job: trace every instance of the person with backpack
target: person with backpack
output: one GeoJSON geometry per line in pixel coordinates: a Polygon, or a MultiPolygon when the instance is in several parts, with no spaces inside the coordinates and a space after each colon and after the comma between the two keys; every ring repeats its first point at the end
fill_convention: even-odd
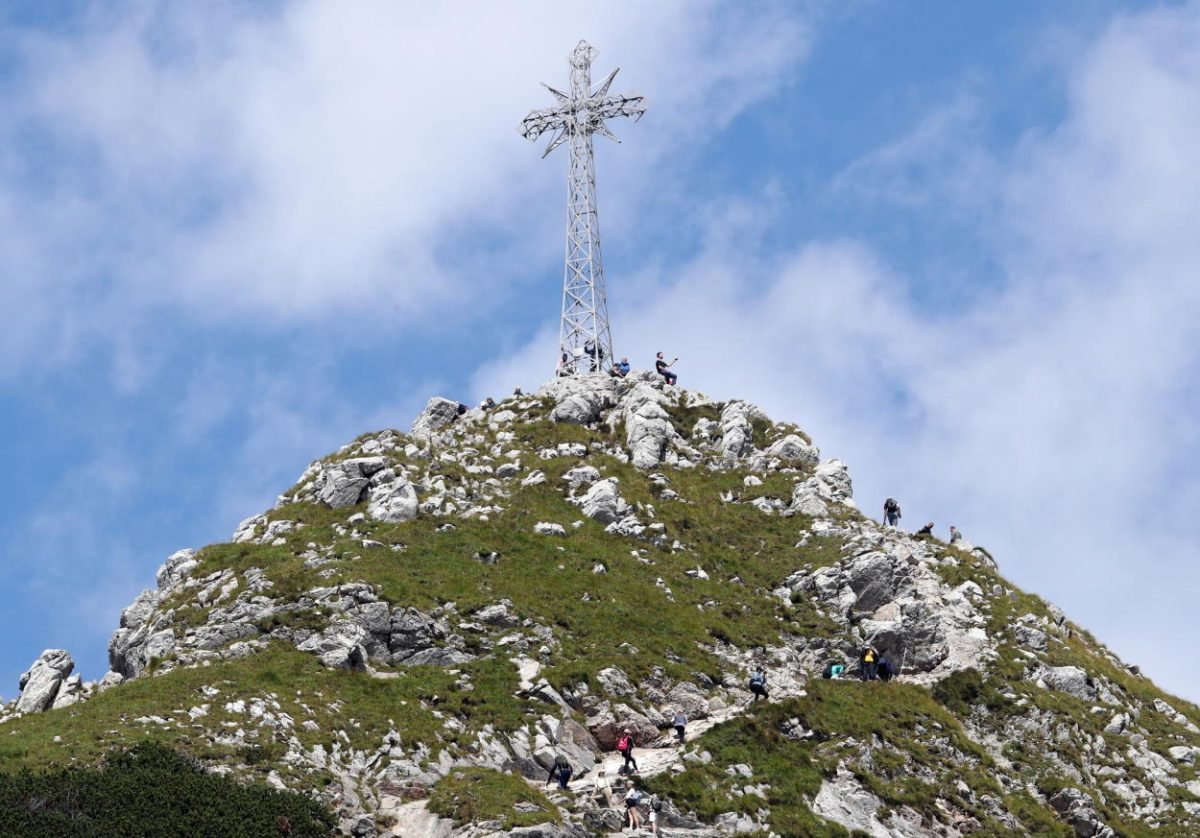
{"type": "Polygon", "coordinates": [[[624,799],[627,815],[627,823],[632,830],[638,830],[641,826],[641,814],[639,808],[642,798],[642,793],[637,787],[636,779],[631,778],[629,782],[629,787],[624,799]]]}
{"type": "Polygon", "coordinates": [[[886,655],[880,655],[876,669],[878,679],[886,683],[890,681],[896,674],[895,669],[886,655]]]}
{"type": "Polygon", "coordinates": [[[677,375],[669,369],[679,360],[678,356],[669,363],[665,361],[662,351],[656,353],[656,357],[655,368],[657,373],[663,376],[667,385],[675,385],[677,381],[677,375]]]}
{"type": "Polygon", "coordinates": [[[620,773],[633,774],[637,774],[638,770],[637,763],[633,756],[633,750],[634,742],[633,737],[629,728],[625,728],[622,734],[617,741],[617,749],[624,759],[624,763],[620,769],[620,773]]]}
{"type": "Polygon", "coordinates": [[[555,760],[550,769],[546,785],[549,785],[551,781],[557,776],[560,789],[566,790],[573,771],[571,764],[562,754],[556,754],[555,760]]]}
{"type": "Polygon", "coordinates": [[[766,680],[766,675],[760,665],[751,676],[749,682],[749,689],[755,696],[754,701],[757,702],[760,698],[765,699],[769,699],[766,680]]]}
{"type": "Polygon", "coordinates": [[[648,814],[648,821],[651,833],[656,836],[657,834],[657,823],[663,807],[663,801],[659,795],[655,794],[651,797],[648,814]]]}
{"type": "Polygon", "coordinates": [[[879,653],[872,645],[868,644],[864,648],[860,657],[860,676],[863,681],[875,680],[877,676],[877,664],[879,657],[879,653]]]}
{"type": "Polygon", "coordinates": [[[902,516],[900,506],[894,498],[890,497],[885,500],[884,507],[884,523],[888,526],[897,527],[902,516]]]}
{"type": "Polygon", "coordinates": [[[674,714],[673,721],[673,726],[676,732],[678,743],[683,744],[685,740],[685,727],[688,720],[681,709],[677,709],[674,714]]]}

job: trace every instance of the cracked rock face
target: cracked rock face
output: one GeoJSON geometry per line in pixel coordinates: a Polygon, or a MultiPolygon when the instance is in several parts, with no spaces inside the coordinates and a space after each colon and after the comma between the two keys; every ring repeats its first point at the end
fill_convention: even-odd
{"type": "Polygon", "coordinates": [[[389,523],[400,523],[414,519],[417,515],[419,499],[415,487],[406,478],[393,476],[370,489],[367,513],[372,519],[389,523]]]}
{"type": "Polygon", "coordinates": [[[411,434],[416,440],[427,441],[435,433],[445,428],[454,422],[458,417],[459,403],[440,397],[435,397],[430,399],[411,427],[411,434]]]}
{"type": "Polygon", "coordinates": [[[19,683],[21,694],[17,701],[16,710],[23,713],[32,713],[41,712],[50,708],[58,695],[61,686],[74,669],[74,662],[68,651],[61,649],[49,649],[44,651],[21,677],[19,683]]]}

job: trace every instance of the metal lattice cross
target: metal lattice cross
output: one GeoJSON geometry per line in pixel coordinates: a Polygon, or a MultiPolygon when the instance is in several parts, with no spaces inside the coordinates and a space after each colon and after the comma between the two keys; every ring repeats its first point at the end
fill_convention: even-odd
{"type": "Polygon", "coordinates": [[[595,90],[591,90],[590,69],[597,50],[581,40],[570,56],[570,95],[544,84],[559,102],[556,107],[531,111],[521,123],[520,132],[532,142],[548,131],[554,133],[542,157],[569,141],[568,201],[563,298],[558,370],[559,376],[601,370],[613,357],[598,226],[592,134],[597,133],[619,142],[604,120],[620,116],[639,119],[645,110],[642,96],[609,95],[608,90],[618,70],[614,70],[595,90]]]}

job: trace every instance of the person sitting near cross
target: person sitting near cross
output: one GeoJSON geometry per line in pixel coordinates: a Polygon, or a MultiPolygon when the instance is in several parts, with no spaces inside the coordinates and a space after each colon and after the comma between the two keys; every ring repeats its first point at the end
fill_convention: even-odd
{"type": "Polygon", "coordinates": [[[677,356],[669,363],[665,361],[663,352],[660,351],[656,353],[655,369],[657,373],[663,376],[667,385],[675,385],[677,381],[677,374],[669,369],[679,360],[677,356]]]}

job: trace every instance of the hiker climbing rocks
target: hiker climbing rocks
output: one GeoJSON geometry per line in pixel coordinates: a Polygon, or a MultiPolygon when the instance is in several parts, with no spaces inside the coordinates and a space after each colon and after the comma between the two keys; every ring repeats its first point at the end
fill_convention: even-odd
{"type": "Polygon", "coordinates": [[[602,800],[607,808],[613,808],[613,803],[612,788],[604,769],[600,768],[594,780],[591,796],[594,802],[602,800]]]}
{"type": "Polygon", "coordinates": [[[884,521],[887,526],[897,527],[902,516],[900,506],[898,502],[893,498],[889,497],[885,500],[884,507],[884,521]]]}
{"type": "Polygon", "coordinates": [[[885,655],[880,655],[878,661],[876,668],[876,672],[878,679],[884,682],[888,682],[897,674],[889,658],[885,655]]]}
{"type": "Polygon", "coordinates": [[[932,536],[933,534],[934,522],[929,522],[920,529],[914,534],[918,536],[932,536]]]}
{"type": "Polygon", "coordinates": [[[550,769],[546,785],[549,785],[552,780],[557,776],[560,789],[566,790],[573,771],[571,764],[562,754],[556,754],[555,760],[550,769]]]}
{"type": "Polygon", "coordinates": [[[513,395],[515,397],[519,397],[523,396],[522,387],[518,386],[514,388],[513,395]]]}
{"type": "Polygon", "coordinates": [[[638,807],[642,799],[642,793],[637,787],[636,780],[631,778],[629,788],[624,798],[627,814],[627,822],[630,828],[634,830],[640,829],[641,825],[641,815],[638,807]]]}
{"type": "Polygon", "coordinates": [[[656,354],[655,368],[657,373],[663,376],[667,385],[675,385],[677,381],[677,375],[669,369],[678,361],[678,356],[669,363],[665,361],[663,353],[661,351],[656,354]]]}
{"type": "Polygon", "coordinates": [[[962,534],[953,524],[949,528],[950,537],[949,542],[952,546],[962,540],[962,534]]]}
{"type": "Polygon", "coordinates": [[[490,410],[496,407],[496,403],[494,399],[490,396],[485,398],[485,399],[481,405],[481,409],[486,410],[490,410]]]}
{"type": "Polygon", "coordinates": [[[860,657],[860,676],[863,681],[875,680],[877,676],[877,666],[879,658],[879,653],[872,645],[868,644],[863,650],[860,657]]]}
{"type": "Polygon", "coordinates": [[[766,676],[761,666],[756,668],[755,672],[751,676],[749,682],[749,689],[755,696],[754,701],[757,702],[760,698],[767,699],[769,698],[767,689],[766,676]]]}
{"type": "Polygon", "coordinates": [[[634,740],[630,729],[627,727],[617,741],[617,749],[624,759],[624,763],[619,770],[620,773],[635,774],[639,773],[636,761],[633,757],[633,750],[634,740]]]}
{"type": "Polygon", "coordinates": [[[676,732],[678,742],[682,744],[685,740],[685,728],[687,720],[682,710],[676,710],[673,719],[673,725],[676,732]]]}
{"type": "Polygon", "coordinates": [[[621,377],[626,377],[629,373],[631,368],[629,363],[627,357],[622,357],[620,361],[616,366],[617,369],[621,377]]]}

